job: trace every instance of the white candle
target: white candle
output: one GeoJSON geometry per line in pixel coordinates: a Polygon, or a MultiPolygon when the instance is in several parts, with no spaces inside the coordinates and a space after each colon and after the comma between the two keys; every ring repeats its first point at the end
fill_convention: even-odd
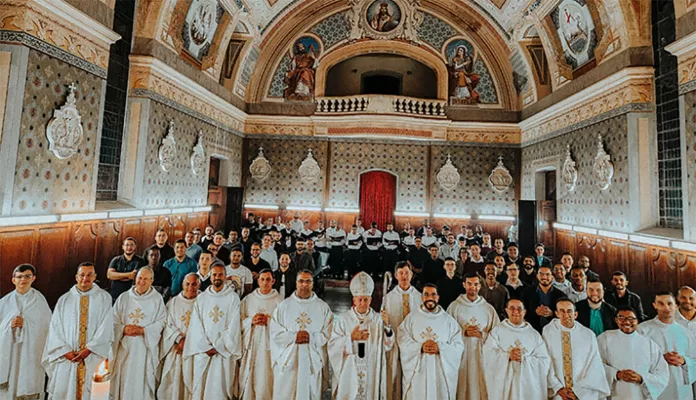
{"type": "Polygon", "coordinates": [[[106,382],[93,382],[92,386],[91,397],[92,400],[109,400],[109,392],[110,382],[108,381],[106,382]]]}

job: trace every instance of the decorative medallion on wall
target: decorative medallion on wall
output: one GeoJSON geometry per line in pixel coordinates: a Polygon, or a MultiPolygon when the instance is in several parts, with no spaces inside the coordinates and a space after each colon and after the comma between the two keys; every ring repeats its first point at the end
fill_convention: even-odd
{"type": "Polygon", "coordinates": [[[574,191],[578,178],[578,174],[575,161],[571,157],[570,145],[568,144],[566,148],[566,157],[564,162],[562,166],[562,179],[566,190],[570,191],[574,191]]]}
{"type": "Polygon", "coordinates": [[[175,160],[176,156],[176,142],[174,136],[174,121],[170,120],[168,131],[167,135],[162,139],[158,152],[159,160],[159,164],[161,169],[166,172],[170,170],[174,165],[175,160]]]}
{"type": "Polygon", "coordinates": [[[439,184],[442,189],[448,192],[453,191],[457,186],[460,181],[461,177],[456,167],[452,164],[451,159],[451,155],[448,153],[446,162],[441,168],[436,177],[439,184]]]}
{"type": "Polygon", "coordinates": [[[308,153],[306,157],[301,164],[298,170],[301,181],[306,184],[312,184],[316,183],[319,179],[321,174],[321,170],[319,164],[315,159],[311,148],[309,148],[308,153]]]}
{"type": "Polygon", "coordinates": [[[76,98],[75,93],[76,87],[74,83],[69,84],[69,94],[64,105],[54,111],[53,117],[49,122],[46,129],[46,133],[49,143],[49,150],[53,152],[56,157],[60,159],[65,159],[70,157],[78,151],[78,147],[82,141],[84,133],[79,112],[76,106],[76,98]]]}
{"type": "Polygon", "coordinates": [[[382,39],[388,40],[398,38],[417,41],[417,31],[424,19],[424,15],[418,8],[421,0],[350,0],[351,10],[346,18],[351,26],[350,40],[355,40],[363,38],[382,39]]]}
{"type": "Polygon", "coordinates": [[[258,154],[249,167],[250,173],[253,179],[258,182],[262,182],[266,181],[269,177],[272,169],[269,162],[265,157],[263,153],[263,147],[259,147],[258,154]]]}
{"type": "Polygon", "coordinates": [[[504,165],[502,160],[503,156],[499,156],[499,160],[497,165],[492,171],[488,179],[491,186],[494,190],[501,193],[505,191],[509,188],[512,183],[513,179],[508,169],[504,165]]]}
{"type": "Polygon", "coordinates": [[[205,157],[205,150],[203,145],[204,141],[203,136],[203,132],[199,130],[199,134],[197,143],[194,147],[191,154],[190,161],[191,165],[191,169],[194,175],[198,175],[204,171],[206,158],[205,157]]]}
{"type": "Polygon", "coordinates": [[[597,154],[595,158],[595,162],[593,168],[593,176],[595,180],[595,185],[602,190],[606,190],[611,185],[614,172],[614,167],[610,155],[607,154],[604,148],[601,134],[599,134],[597,144],[597,154]]]}
{"type": "Polygon", "coordinates": [[[181,34],[183,49],[197,60],[200,61],[207,55],[212,45],[212,41],[224,11],[222,5],[216,0],[193,0],[191,3],[183,23],[181,34]]]}

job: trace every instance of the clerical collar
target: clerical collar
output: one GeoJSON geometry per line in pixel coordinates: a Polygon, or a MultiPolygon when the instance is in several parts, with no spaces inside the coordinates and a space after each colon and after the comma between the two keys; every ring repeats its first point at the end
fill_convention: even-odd
{"type": "Polygon", "coordinates": [[[94,288],[94,284],[93,283],[89,290],[83,291],[76,285],[75,284],[75,289],[76,289],[78,293],[86,294],[90,292],[94,288]]]}
{"type": "Polygon", "coordinates": [[[134,286],[132,289],[133,294],[138,297],[142,297],[147,295],[151,293],[153,289],[152,286],[144,293],[142,294],[138,293],[137,288],[134,286]]]}

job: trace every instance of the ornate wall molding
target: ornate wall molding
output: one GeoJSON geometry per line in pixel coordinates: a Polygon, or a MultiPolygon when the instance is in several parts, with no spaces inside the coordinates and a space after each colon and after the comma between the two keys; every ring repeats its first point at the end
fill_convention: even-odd
{"type": "Polygon", "coordinates": [[[526,119],[519,124],[522,131],[521,144],[526,144],[544,137],[556,131],[628,105],[654,103],[654,76],[652,67],[634,67],[624,69],[617,73],[526,119]]]}
{"type": "Polygon", "coordinates": [[[308,153],[306,157],[302,162],[298,169],[298,173],[302,182],[308,185],[314,184],[318,182],[321,176],[321,170],[319,165],[317,161],[314,157],[311,148],[309,148],[308,153]]]}
{"type": "Polygon", "coordinates": [[[577,183],[578,177],[578,172],[576,166],[576,162],[572,159],[571,154],[570,145],[568,144],[566,148],[566,157],[563,163],[561,171],[561,178],[566,190],[569,191],[574,191],[577,183]]]}
{"type": "Polygon", "coordinates": [[[452,192],[457,186],[460,181],[461,177],[457,169],[453,164],[451,160],[451,155],[448,153],[446,162],[440,169],[436,177],[439,184],[441,188],[447,192],[452,192]]]}
{"type": "Polygon", "coordinates": [[[680,88],[680,93],[696,89],[692,81],[696,81],[696,32],[694,32],[667,46],[666,49],[674,55],[678,57],[678,76],[680,88]],[[685,85],[689,85],[690,90],[683,90],[685,85]]]}
{"type": "Polygon", "coordinates": [[[505,166],[503,162],[503,157],[499,155],[499,160],[497,165],[492,171],[488,179],[489,185],[490,183],[492,189],[499,193],[502,193],[509,189],[513,182],[513,178],[508,170],[505,166]]]}
{"type": "Polygon", "coordinates": [[[212,93],[197,83],[165,64],[161,61],[149,56],[130,55],[130,61],[131,65],[129,83],[130,95],[134,96],[141,90],[149,90],[166,98],[213,119],[236,130],[242,131],[247,114],[223,99],[212,93]]]}
{"type": "Polygon", "coordinates": [[[257,156],[249,166],[249,171],[251,175],[254,180],[260,183],[266,181],[269,177],[271,173],[272,169],[269,162],[266,158],[263,153],[263,147],[259,147],[257,156]]]}
{"type": "Polygon", "coordinates": [[[204,172],[205,168],[206,159],[205,155],[204,140],[204,136],[203,131],[199,131],[197,142],[192,151],[190,158],[191,170],[193,174],[197,176],[204,172]]]}
{"type": "Polygon", "coordinates": [[[72,82],[69,87],[69,94],[64,105],[54,111],[53,117],[49,122],[46,129],[46,133],[49,143],[49,151],[53,152],[56,157],[60,159],[64,159],[69,158],[77,152],[78,148],[82,141],[84,134],[81,120],[81,116],[76,106],[76,98],[75,94],[76,86],[72,82]]]}
{"type": "Polygon", "coordinates": [[[596,155],[593,167],[593,176],[595,180],[595,185],[602,190],[608,189],[611,184],[614,173],[614,167],[610,157],[605,150],[601,134],[599,134],[597,140],[597,155],[596,155]]]}
{"type": "Polygon", "coordinates": [[[176,160],[176,142],[174,136],[174,121],[170,120],[167,134],[162,140],[158,150],[158,159],[160,168],[164,171],[167,172],[172,169],[176,160]]]}
{"type": "Polygon", "coordinates": [[[0,30],[19,32],[24,32],[101,68],[106,69],[108,65],[109,51],[109,46],[121,37],[110,29],[97,22],[90,17],[63,0],[37,0],[25,1],[9,0],[0,4],[0,30]]]}

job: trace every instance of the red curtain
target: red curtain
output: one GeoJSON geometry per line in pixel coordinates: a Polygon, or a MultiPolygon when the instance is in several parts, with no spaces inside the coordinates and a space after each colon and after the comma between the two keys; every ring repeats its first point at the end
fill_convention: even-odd
{"type": "Polygon", "coordinates": [[[365,230],[369,229],[369,224],[373,221],[377,223],[377,228],[383,231],[386,229],[386,224],[394,220],[393,213],[395,209],[396,199],[396,177],[390,173],[379,171],[373,171],[362,174],[360,180],[360,214],[365,230]]]}

